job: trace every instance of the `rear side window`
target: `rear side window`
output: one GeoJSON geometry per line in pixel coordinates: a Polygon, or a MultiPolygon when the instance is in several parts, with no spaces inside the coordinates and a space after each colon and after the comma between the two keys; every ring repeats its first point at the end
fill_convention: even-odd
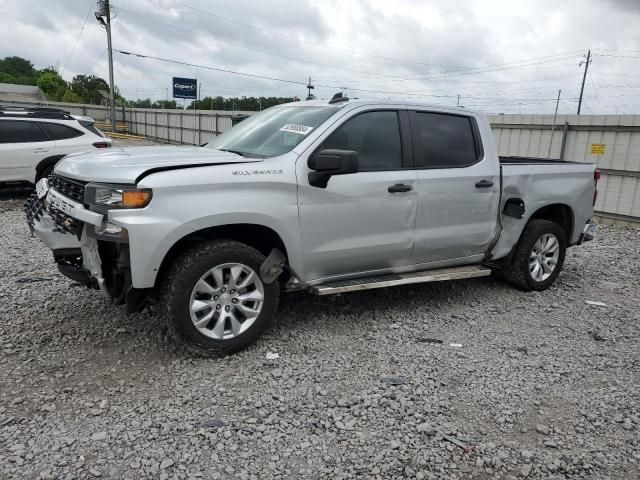
{"type": "Polygon", "coordinates": [[[453,168],[470,166],[479,160],[479,149],[475,142],[473,124],[471,118],[463,116],[423,112],[411,112],[410,117],[412,134],[414,141],[416,166],[426,168],[453,168]]]}
{"type": "Polygon", "coordinates": [[[0,120],[0,143],[26,143],[47,141],[48,139],[36,122],[15,120],[0,120]]]}
{"type": "Polygon", "coordinates": [[[374,111],[360,114],[350,119],[330,135],[322,145],[322,149],[332,149],[351,150],[358,153],[359,171],[397,170],[402,168],[402,159],[401,138],[397,111],[374,111]]]}
{"type": "Polygon", "coordinates": [[[82,132],[71,127],[59,124],[41,122],[40,125],[46,133],[50,140],[59,140],[68,139],[76,137],[83,135],[82,132]]]}
{"type": "Polygon", "coordinates": [[[93,123],[91,122],[84,121],[80,120],[79,122],[83,127],[96,135],[100,137],[105,137],[105,135],[95,127],[93,123]]]}

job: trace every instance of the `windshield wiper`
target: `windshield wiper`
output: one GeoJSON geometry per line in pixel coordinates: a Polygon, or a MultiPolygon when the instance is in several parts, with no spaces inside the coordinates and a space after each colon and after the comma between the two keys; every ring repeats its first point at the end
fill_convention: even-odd
{"type": "Polygon", "coordinates": [[[247,156],[242,152],[238,150],[228,149],[221,148],[217,150],[233,153],[243,157],[247,156]]]}

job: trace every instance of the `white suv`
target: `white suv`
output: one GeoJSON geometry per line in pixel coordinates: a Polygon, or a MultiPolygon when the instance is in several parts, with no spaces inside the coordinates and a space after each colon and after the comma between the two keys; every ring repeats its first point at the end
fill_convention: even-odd
{"type": "Polygon", "coordinates": [[[55,165],[61,158],[70,153],[87,151],[96,148],[111,147],[112,140],[95,128],[93,119],[89,117],[73,116],[63,110],[46,108],[0,108],[0,182],[24,182],[35,183],[41,178],[46,177],[52,172],[55,165]]]}

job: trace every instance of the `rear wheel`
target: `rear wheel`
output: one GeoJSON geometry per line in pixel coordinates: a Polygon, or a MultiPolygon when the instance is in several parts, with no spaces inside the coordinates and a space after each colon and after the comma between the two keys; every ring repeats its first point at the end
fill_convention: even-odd
{"type": "Polygon", "coordinates": [[[566,251],[566,239],[564,231],[558,224],[546,220],[534,219],[527,226],[518,244],[510,265],[503,270],[503,275],[509,282],[526,291],[541,291],[551,286],[558,276],[562,268],[566,251]]]}
{"type": "Polygon", "coordinates": [[[264,257],[260,252],[242,243],[231,241],[219,241],[209,244],[202,244],[186,252],[176,260],[166,277],[164,299],[170,328],[177,338],[189,348],[208,355],[220,355],[238,350],[254,342],[273,318],[278,305],[279,285],[277,281],[270,284],[263,283],[259,274],[264,257]]]}

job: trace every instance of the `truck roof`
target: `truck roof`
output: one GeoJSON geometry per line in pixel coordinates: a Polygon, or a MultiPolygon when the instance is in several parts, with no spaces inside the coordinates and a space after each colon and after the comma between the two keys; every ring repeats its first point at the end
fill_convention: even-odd
{"type": "Polygon", "coordinates": [[[331,103],[327,100],[306,100],[282,104],[288,106],[321,106],[332,107],[338,109],[348,106],[352,108],[361,106],[376,105],[384,106],[387,105],[392,106],[402,105],[418,107],[424,107],[438,111],[455,112],[468,115],[482,112],[462,107],[435,104],[412,99],[348,99],[348,98],[336,103],[331,103]]]}

